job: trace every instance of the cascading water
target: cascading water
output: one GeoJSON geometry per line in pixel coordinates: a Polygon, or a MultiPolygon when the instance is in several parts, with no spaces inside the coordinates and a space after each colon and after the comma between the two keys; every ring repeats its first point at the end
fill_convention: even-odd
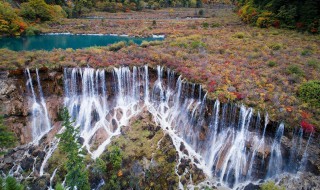
{"type": "Polygon", "coordinates": [[[29,69],[26,69],[27,77],[28,78],[27,82],[27,86],[30,90],[32,94],[32,135],[33,141],[36,145],[40,139],[51,129],[50,119],[49,118],[45,100],[43,94],[39,76],[38,69],[36,70],[37,84],[38,89],[39,93],[37,97],[33,84],[33,81],[29,69]]]}
{"type": "MultiPolygon", "coordinates": [[[[82,69],[65,69],[65,75],[64,80],[66,97],[65,98],[65,104],[75,121],[75,125],[80,127],[81,135],[84,139],[84,145],[92,155],[93,158],[98,157],[104,150],[106,146],[110,141],[113,136],[120,134],[120,126],[126,125],[130,118],[140,111],[141,107],[137,106],[141,102],[140,91],[141,84],[148,82],[147,73],[148,67],[143,68],[139,68],[134,67],[132,72],[126,67],[114,68],[111,81],[106,80],[104,70],[95,70],[90,68],[82,69]],[[113,95],[114,99],[108,99],[108,94],[113,95]]],[[[149,91],[145,88],[145,95],[149,91]]],[[[148,98],[143,98],[147,102],[148,98]]]]}
{"type": "MultiPolygon", "coordinates": [[[[207,94],[203,92],[201,86],[185,82],[181,75],[176,81],[176,74],[171,70],[158,66],[156,71],[158,76],[154,79],[150,79],[148,66],[135,67],[131,70],[127,67],[114,68],[111,74],[103,69],[81,68],[64,68],[64,79],[65,99],[64,103],[75,122],[75,126],[79,127],[81,136],[84,140],[83,146],[87,149],[93,158],[99,157],[114,136],[121,134],[121,126],[127,125],[132,117],[147,109],[153,116],[155,122],[159,124],[165,133],[169,134],[178,153],[177,170],[183,159],[189,160],[206,174],[208,178],[234,189],[246,183],[274,177],[288,171],[297,172],[302,161],[301,158],[292,156],[289,162],[285,162],[283,157],[281,141],[284,131],[284,125],[280,123],[275,136],[266,135],[269,115],[265,114],[264,125],[261,125],[260,114],[256,117],[252,108],[247,108],[243,105],[221,104],[218,99],[213,103],[207,100],[207,94]],[[290,162],[296,163],[295,168],[288,166],[290,162]],[[180,150],[183,144],[184,150],[180,150]]],[[[42,134],[51,128],[45,119],[40,121],[38,117],[34,117],[33,128],[42,130],[35,130],[35,134],[42,134]],[[45,129],[39,128],[44,125],[45,129]]],[[[29,78],[28,85],[32,91],[35,113],[44,108],[42,103],[37,103],[29,70],[27,70],[29,78]]],[[[293,142],[297,146],[301,146],[302,130],[293,142]]],[[[38,83],[40,94],[40,101],[45,103],[41,90],[39,78],[38,83]]],[[[183,188],[183,184],[179,183],[179,188],[183,188]]],[[[47,111],[42,112],[47,116],[47,111]]]]}

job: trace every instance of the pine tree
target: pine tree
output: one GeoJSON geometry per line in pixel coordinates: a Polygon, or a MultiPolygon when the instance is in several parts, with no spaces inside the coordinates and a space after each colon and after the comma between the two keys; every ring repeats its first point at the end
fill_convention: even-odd
{"type": "Polygon", "coordinates": [[[63,124],[61,125],[65,127],[65,131],[57,136],[60,138],[59,149],[67,155],[67,161],[66,166],[67,170],[66,181],[66,185],[72,190],[76,188],[83,190],[90,190],[88,179],[88,173],[84,162],[83,151],[81,150],[81,146],[77,140],[79,137],[79,130],[73,127],[73,123],[66,108],[65,107],[62,111],[63,124]]]}
{"type": "Polygon", "coordinates": [[[3,178],[0,177],[0,190],[4,190],[4,185],[3,182],[4,184],[3,178]]]}
{"type": "Polygon", "coordinates": [[[16,179],[10,176],[8,177],[7,177],[5,182],[6,182],[5,186],[5,190],[22,190],[25,188],[17,182],[16,179]]]}
{"type": "Polygon", "coordinates": [[[55,190],[64,190],[64,187],[59,183],[55,186],[55,190]]]}

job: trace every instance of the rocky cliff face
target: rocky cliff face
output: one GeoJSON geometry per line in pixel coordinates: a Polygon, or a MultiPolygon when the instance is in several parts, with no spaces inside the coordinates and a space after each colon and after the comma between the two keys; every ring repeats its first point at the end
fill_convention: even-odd
{"type": "MultiPolygon", "coordinates": [[[[25,71],[21,70],[14,71],[0,71],[0,114],[5,116],[5,124],[15,133],[19,140],[20,144],[26,144],[32,141],[31,128],[31,109],[32,105],[30,91],[27,87],[27,79],[25,71]]],[[[54,124],[57,117],[57,113],[63,104],[63,92],[62,79],[63,75],[62,72],[56,71],[49,71],[45,69],[40,70],[40,74],[44,95],[46,100],[46,104],[49,112],[49,116],[54,124]]],[[[36,79],[35,73],[31,73],[34,83],[36,83],[36,79]]],[[[38,90],[36,85],[34,85],[36,91],[38,90]]]]}

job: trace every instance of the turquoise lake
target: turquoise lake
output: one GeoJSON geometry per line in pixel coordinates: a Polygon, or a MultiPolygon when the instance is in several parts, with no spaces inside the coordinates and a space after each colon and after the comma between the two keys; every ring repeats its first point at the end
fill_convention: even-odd
{"type": "Polygon", "coordinates": [[[0,38],[0,48],[5,48],[16,51],[21,51],[44,50],[48,50],[48,51],[61,48],[62,49],[72,48],[73,49],[80,49],[95,46],[105,46],[122,41],[128,42],[131,40],[135,43],[140,45],[144,41],[148,41],[161,40],[164,38],[151,38],[153,37],[145,38],[140,38],[123,36],[105,35],[83,35],[61,34],[55,34],[53,35],[40,35],[36,36],[14,37],[4,37],[0,38]]]}

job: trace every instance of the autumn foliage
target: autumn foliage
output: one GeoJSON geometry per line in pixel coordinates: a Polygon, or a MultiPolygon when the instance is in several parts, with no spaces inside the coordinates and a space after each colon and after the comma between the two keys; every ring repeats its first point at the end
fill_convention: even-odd
{"type": "Polygon", "coordinates": [[[316,130],[315,129],[314,125],[311,124],[304,120],[302,120],[300,124],[304,131],[308,133],[312,133],[316,130]]]}
{"type": "Polygon", "coordinates": [[[18,35],[25,31],[25,30],[27,27],[27,25],[20,16],[17,15],[18,10],[13,9],[9,3],[0,1],[0,35],[6,34],[13,35],[18,35]]]}
{"type": "Polygon", "coordinates": [[[288,3],[287,1],[277,0],[269,1],[271,0],[237,0],[237,5],[239,9],[238,14],[242,19],[244,21],[263,28],[273,26],[277,28],[282,27],[282,28],[295,29],[302,31],[307,31],[311,33],[319,33],[320,6],[319,1],[309,0],[293,0],[288,3]]]}

